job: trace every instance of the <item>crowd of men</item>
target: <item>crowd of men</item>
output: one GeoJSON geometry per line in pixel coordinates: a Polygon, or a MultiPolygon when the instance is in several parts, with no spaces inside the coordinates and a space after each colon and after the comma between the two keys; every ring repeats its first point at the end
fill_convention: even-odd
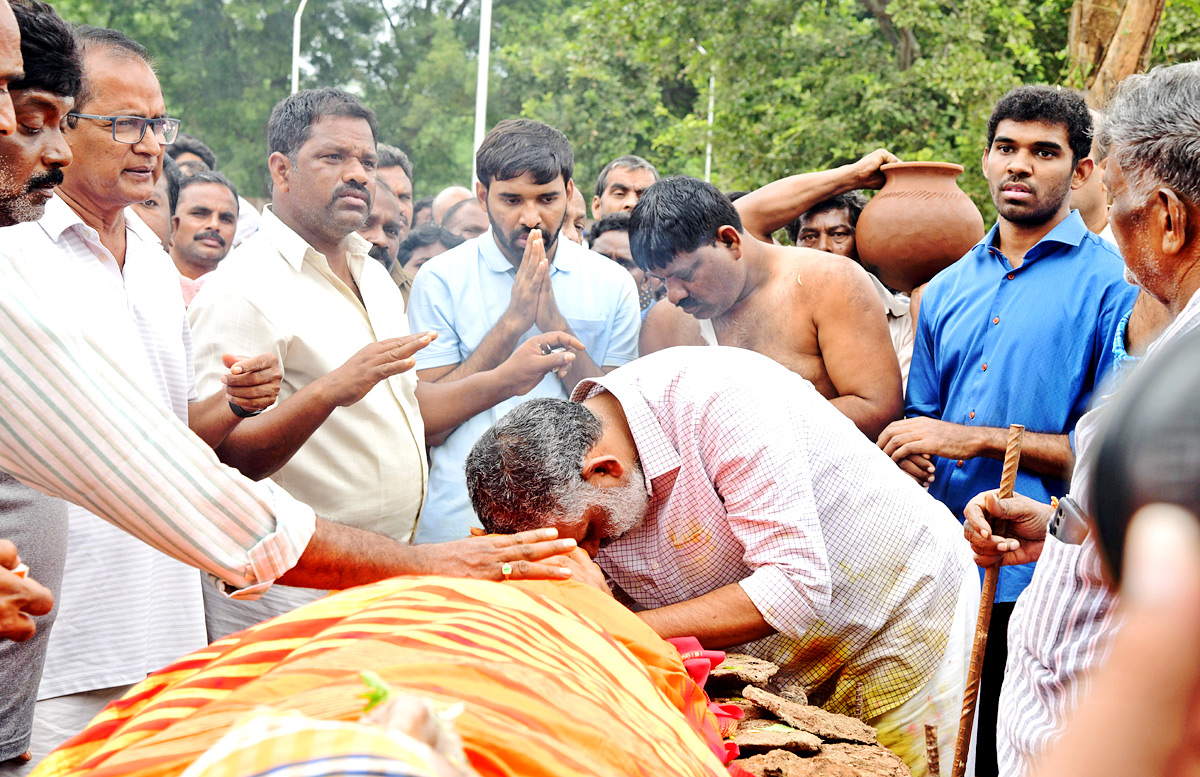
{"type": "Polygon", "coordinates": [[[1137,365],[1199,323],[1200,65],[1179,65],[1126,79],[1102,116],[1070,90],[1027,85],[1002,97],[989,120],[981,164],[995,207],[995,227],[959,261],[919,288],[890,288],[858,257],[854,235],[865,189],[879,189],[894,155],[880,148],[841,168],[793,176],[733,197],[693,177],[665,177],[638,155],[617,157],[598,174],[589,214],[566,135],[540,121],[502,120],[476,150],[476,183],[413,202],[417,168],[360,100],[336,88],[306,89],[277,103],[265,131],[271,202],[259,212],[217,168],[217,155],[170,116],[148,51],[118,30],[69,25],[41,0],[0,3],[0,343],[0,677],[0,775],[23,774],[142,678],[185,653],[339,589],[400,574],[582,580],[614,594],[663,637],[689,636],[778,662],[777,684],[798,683],[813,703],[867,720],[918,776],[928,774],[925,725],[950,754],[966,684],[983,565],[1003,564],[987,646],[973,774],[1030,775],[1061,734],[1121,622],[1087,522],[1047,536],[1057,499],[1089,512],[1088,486],[1106,402],[1137,365]],[[1015,497],[996,497],[1008,426],[1027,427],[1015,497]]]}

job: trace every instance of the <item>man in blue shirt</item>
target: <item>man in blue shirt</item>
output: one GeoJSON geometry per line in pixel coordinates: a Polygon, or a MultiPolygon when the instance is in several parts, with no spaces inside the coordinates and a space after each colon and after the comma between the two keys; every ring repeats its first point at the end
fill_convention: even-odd
{"type": "Polygon", "coordinates": [[[640,313],[634,279],[621,266],[560,236],[572,190],[573,154],[565,135],[546,124],[527,120],[507,120],[497,124],[482,142],[476,157],[476,195],[488,214],[491,230],[427,262],[413,284],[409,312],[410,324],[439,334],[417,359],[419,380],[446,383],[469,379],[489,395],[491,407],[454,427],[427,437],[431,455],[429,485],[422,514],[414,535],[414,542],[436,542],[467,536],[471,528],[480,526],[468,499],[463,464],[477,438],[525,397],[566,397],[579,381],[606,373],[636,358],[640,313]],[[541,370],[537,380],[508,378],[516,362],[541,370]],[[568,348],[566,353],[537,358],[543,346],[568,348]]]}
{"type": "MultiPolygon", "coordinates": [[[[1043,502],[1064,492],[1073,461],[1069,436],[1112,366],[1112,338],[1122,316],[1131,309],[1137,291],[1123,280],[1121,256],[1112,246],[1089,231],[1077,211],[1070,210],[1070,194],[1092,175],[1090,114],[1084,100],[1072,93],[1045,86],[1018,87],[999,101],[990,119],[982,165],[999,218],[995,227],[966,256],[930,281],[922,301],[909,380],[905,419],[890,424],[879,438],[879,446],[960,518],[970,497],[999,483],[1009,423],[1026,425],[1016,491],[1043,502]]],[[[1016,598],[1032,577],[1032,565],[1002,567],[989,637],[980,694],[977,775],[995,774],[995,704],[1004,669],[1007,619],[1016,598]]]]}

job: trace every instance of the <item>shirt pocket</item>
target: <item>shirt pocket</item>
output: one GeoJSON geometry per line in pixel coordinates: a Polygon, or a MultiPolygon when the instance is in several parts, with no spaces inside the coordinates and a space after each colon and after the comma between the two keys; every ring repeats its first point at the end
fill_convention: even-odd
{"type": "Polygon", "coordinates": [[[596,354],[595,350],[600,341],[608,323],[605,319],[584,319],[567,317],[566,321],[576,336],[584,345],[586,350],[598,364],[604,354],[596,354]]]}

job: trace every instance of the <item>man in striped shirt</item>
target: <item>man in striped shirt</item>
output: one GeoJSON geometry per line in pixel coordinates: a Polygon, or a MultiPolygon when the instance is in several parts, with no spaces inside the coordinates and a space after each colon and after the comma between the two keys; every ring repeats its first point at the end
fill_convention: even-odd
{"type": "MultiPolygon", "coordinates": [[[[1089,691],[1089,674],[1104,662],[1117,625],[1116,598],[1102,577],[1095,537],[1089,531],[1046,536],[1051,507],[1019,495],[999,501],[991,491],[974,497],[966,509],[966,535],[975,548],[977,564],[1018,564],[1038,560],[1032,580],[1014,608],[1008,635],[1010,647],[999,707],[997,739],[1000,773],[1009,777],[1026,775],[1060,735],[1066,720],[1089,691]],[[988,515],[1009,521],[1005,536],[992,535],[988,515]]],[[[1200,242],[1192,222],[1200,213],[1200,157],[1195,142],[1195,128],[1200,122],[1200,63],[1187,63],[1127,78],[1121,85],[1109,108],[1103,129],[1112,145],[1104,181],[1113,199],[1109,221],[1126,262],[1145,290],[1166,306],[1174,320],[1147,352],[1144,362],[1152,362],[1164,346],[1200,324],[1200,242]]],[[[1087,485],[1095,464],[1095,439],[1107,407],[1101,406],[1085,415],[1076,427],[1076,465],[1069,494],[1086,514],[1090,508],[1087,485]]]]}

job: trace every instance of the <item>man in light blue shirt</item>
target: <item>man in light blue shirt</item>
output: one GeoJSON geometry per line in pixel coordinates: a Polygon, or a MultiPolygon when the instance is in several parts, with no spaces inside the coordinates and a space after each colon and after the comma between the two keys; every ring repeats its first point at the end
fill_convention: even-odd
{"type": "Polygon", "coordinates": [[[417,356],[418,379],[445,384],[473,376],[473,382],[491,389],[495,399],[491,407],[450,430],[427,436],[431,457],[429,488],[413,542],[439,542],[467,536],[471,528],[480,526],[467,496],[463,464],[476,439],[526,396],[567,398],[578,381],[599,376],[636,358],[640,316],[636,287],[630,275],[617,264],[560,236],[572,190],[573,154],[564,134],[545,124],[527,120],[507,120],[495,125],[477,151],[477,196],[489,215],[490,231],[427,262],[413,284],[409,310],[410,326],[438,332],[438,337],[417,356]],[[527,374],[530,364],[541,371],[540,381],[510,379],[518,362],[527,374]],[[565,353],[533,358],[545,348],[566,347],[565,353]]]}

